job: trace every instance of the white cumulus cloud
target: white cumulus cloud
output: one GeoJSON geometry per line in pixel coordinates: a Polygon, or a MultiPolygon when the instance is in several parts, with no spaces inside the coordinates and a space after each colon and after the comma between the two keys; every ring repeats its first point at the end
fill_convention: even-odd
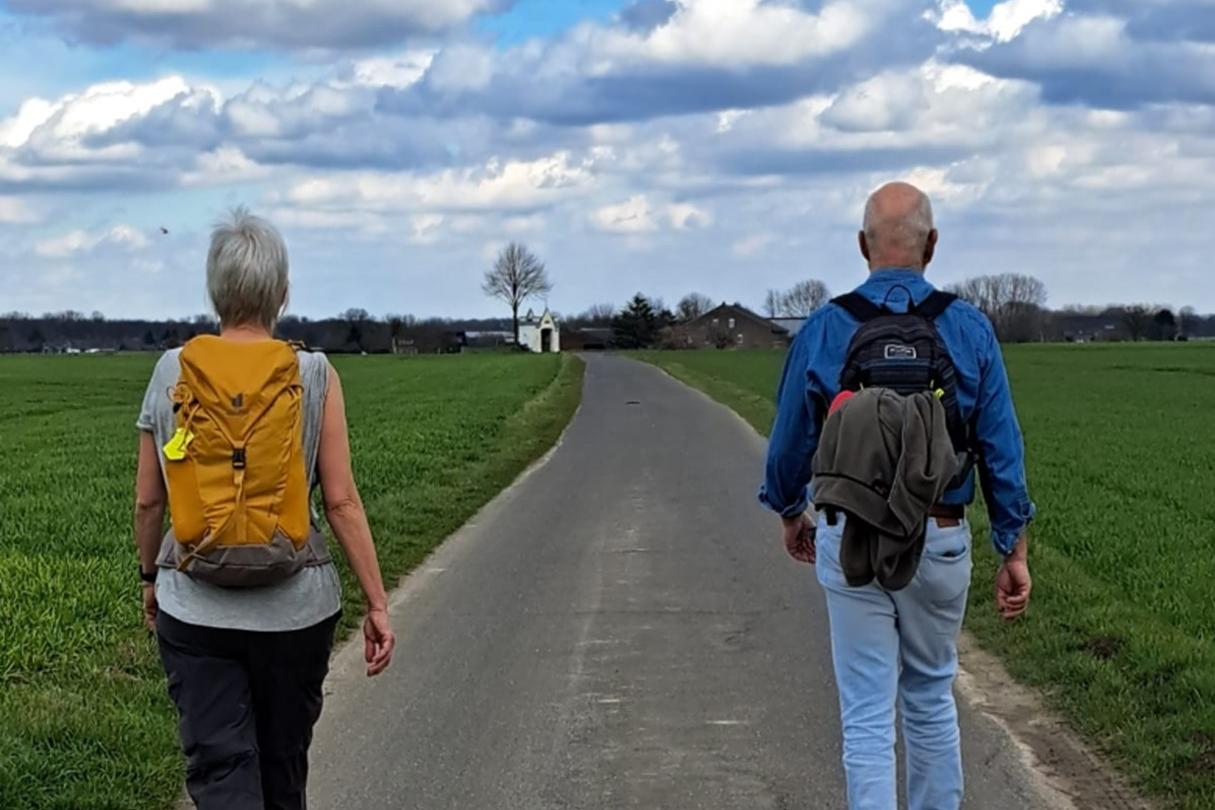
{"type": "Polygon", "coordinates": [[[1061,13],[1064,7],[1063,0],[1006,0],[995,5],[985,19],[977,19],[965,0],[940,0],[938,10],[930,15],[941,29],[948,32],[978,34],[1004,43],[1017,37],[1025,27],[1036,20],[1051,18],[1061,13]]]}
{"type": "Polygon", "coordinates": [[[658,228],[649,202],[645,195],[638,194],[620,203],[601,206],[592,212],[591,218],[594,225],[600,230],[611,233],[628,234],[636,234],[654,231],[658,228]]]}
{"type": "Polygon", "coordinates": [[[816,14],[794,6],[750,0],[677,0],[677,9],[664,24],[644,33],[630,32],[614,29],[606,30],[591,44],[596,48],[593,72],[608,72],[614,60],[649,60],[660,62],[738,65],[787,65],[812,56],[843,51],[856,43],[869,29],[874,21],[872,0],[831,0],[816,14]]]}
{"type": "Polygon", "coordinates": [[[31,206],[20,198],[8,196],[0,196],[0,224],[29,224],[39,222],[42,216],[31,206]]]}
{"type": "Polygon", "coordinates": [[[148,246],[148,238],[132,226],[120,224],[107,229],[97,231],[75,230],[35,243],[34,252],[42,258],[61,259],[89,253],[103,247],[111,247],[130,252],[141,250],[148,246]]]}
{"type": "Polygon", "coordinates": [[[288,190],[285,201],[297,207],[326,208],[380,212],[402,211],[428,213],[459,211],[514,211],[540,208],[584,192],[594,184],[594,174],[585,167],[573,161],[568,152],[561,152],[533,160],[490,160],[484,166],[428,173],[350,173],[312,178],[297,183],[288,190]]]}

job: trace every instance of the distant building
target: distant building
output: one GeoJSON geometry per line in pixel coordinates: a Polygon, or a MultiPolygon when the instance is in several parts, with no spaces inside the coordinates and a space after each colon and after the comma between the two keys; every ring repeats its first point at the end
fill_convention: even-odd
{"type": "Polygon", "coordinates": [[[526,317],[519,323],[519,345],[534,353],[555,353],[561,351],[560,326],[547,308],[539,317],[533,311],[529,311],[526,317]]]}
{"type": "Polygon", "coordinates": [[[780,349],[788,346],[792,336],[789,329],[738,304],[723,304],[689,323],[676,328],[674,343],[679,346],[690,348],[780,349]]]}

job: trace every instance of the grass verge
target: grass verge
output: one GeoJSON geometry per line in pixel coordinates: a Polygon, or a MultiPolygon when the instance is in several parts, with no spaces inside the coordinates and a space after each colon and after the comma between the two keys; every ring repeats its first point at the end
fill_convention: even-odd
{"type": "MultiPolygon", "coordinates": [[[[134,420],[155,358],[146,354],[109,357],[1,357],[0,362],[0,649],[0,808],[27,810],[162,810],[180,796],[182,770],[173,715],[152,641],[142,629],[130,521],[136,438],[134,420]]],[[[579,404],[582,362],[571,356],[482,355],[473,357],[336,358],[347,396],[355,467],[388,584],[397,580],[551,446],[579,404]]],[[[347,628],[357,621],[361,607],[359,593],[344,572],[347,628]]]]}

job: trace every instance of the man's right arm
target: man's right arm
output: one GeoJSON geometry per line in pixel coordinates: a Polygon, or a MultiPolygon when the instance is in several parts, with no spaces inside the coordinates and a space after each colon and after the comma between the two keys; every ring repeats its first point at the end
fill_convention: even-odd
{"type": "Polygon", "coordinates": [[[810,361],[811,342],[804,333],[792,345],[787,356],[777,399],[777,412],[771,433],[765,470],[765,481],[758,498],[766,506],[786,518],[797,518],[809,508],[808,487],[812,472],[811,462],[818,440],[817,414],[809,392],[807,375],[810,361]]]}

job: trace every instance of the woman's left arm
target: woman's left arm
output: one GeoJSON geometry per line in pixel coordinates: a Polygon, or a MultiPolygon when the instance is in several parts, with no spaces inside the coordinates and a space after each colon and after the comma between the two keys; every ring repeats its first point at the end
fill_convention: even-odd
{"type": "MultiPolygon", "coordinates": [[[[135,486],[135,507],[134,524],[135,538],[141,572],[152,574],[157,570],[156,561],[162,540],[167,502],[167,492],[159,463],[159,453],[152,432],[142,431],[140,437],[138,463],[135,486]]],[[[145,624],[154,632],[157,609],[154,583],[144,582],[142,587],[145,624]]]]}

